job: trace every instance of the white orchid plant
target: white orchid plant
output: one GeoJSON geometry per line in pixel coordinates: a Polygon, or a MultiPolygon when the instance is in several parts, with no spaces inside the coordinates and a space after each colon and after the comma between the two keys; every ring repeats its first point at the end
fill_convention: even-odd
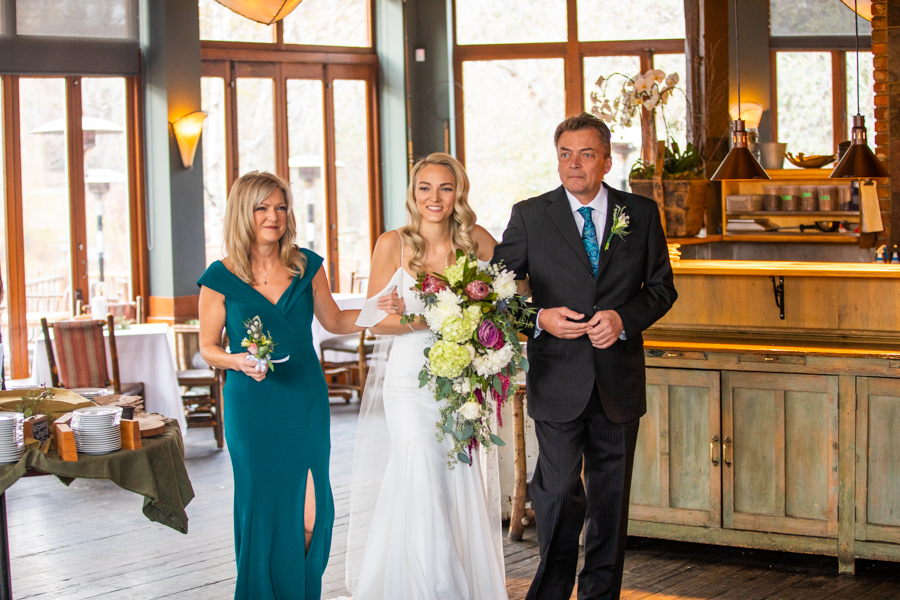
{"type": "Polygon", "coordinates": [[[601,75],[595,83],[595,88],[590,95],[592,104],[591,113],[608,124],[612,130],[617,126],[630,127],[642,108],[652,113],[659,107],[665,105],[678,88],[679,77],[677,73],[668,74],[658,69],[652,69],[644,73],[629,77],[619,73],[614,73],[608,78],[601,75]],[[610,82],[615,76],[625,80],[611,101],[608,95],[610,82]]]}

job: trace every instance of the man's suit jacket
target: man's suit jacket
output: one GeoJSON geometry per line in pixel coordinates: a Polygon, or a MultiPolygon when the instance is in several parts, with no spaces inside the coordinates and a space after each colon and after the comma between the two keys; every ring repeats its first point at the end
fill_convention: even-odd
{"type": "Polygon", "coordinates": [[[585,315],[585,321],[601,310],[615,310],[621,317],[627,339],[617,341],[607,349],[594,349],[587,335],[571,340],[557,338],[544,331],[536,339],[530,330],[527,351],[530,367],[527,377],[529,415],[536,420],[563,422],[574,420],[584,411],[591,395],[591,387],[596,384],[604,411],[612,422],[624,422],[639,418],[646,412],[645,368],[642,331],[666,314],[677,298],[666,242],[656,203],[646,198],[612,189],[604,183],[608,193],[607,222],[599,242],[601,250],[598,279],[594,278],[591,266],[563,187],[542,195],[515,204],[502,241],[494,251],[493,261],[515,271],[518,280],[529,277],[534,308],[566,307],[585,315]],[[603,250],[611,229],[614,210],[620,205],[630,220],[625,238],[613,236],[608,249],[603,250]]]}

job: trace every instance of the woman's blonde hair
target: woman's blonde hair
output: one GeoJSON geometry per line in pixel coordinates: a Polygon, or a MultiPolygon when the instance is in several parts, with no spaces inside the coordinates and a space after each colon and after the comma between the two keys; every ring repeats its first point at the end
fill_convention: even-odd
{"type": "Polygon", "coordinates": [[[463,166],[453,157],[444,153],[432,153],[416,163],[411,171],[406,200],[407,224],[399,230],[403,243],[413,250],[409,263],[410,267],[416,272],[425,271],[425,243],[419,232],[422,216],[416,204],[415,195],[418,176],[422,169],[429,165],[438,165],[446,168],[453,177],[455,185],[455,197],[454,210],[449,222],[452,245],[468,253],[477,253],[478,245],[471,235],[476,222],[476,216],[468,203],[469,180],[463,166]]]}
{"type": "Polygon", "coordinates": [[[294,243],[296,234],[296,225],[292,207],[292,193],[286,181],[277,175],[268,172],[252,171],[240,177],[233,185],[226,204],[224,241],[227,255],[232,261],[234,273],[247,284],[253,285],[255,280],[250,258],[250,249],[255,237],[256,226],[253,212],[275,190],[281,190],[287,207],[286,230],[279,242],[280,248],[280,261],[293,276],[303,277],[306,267],[306,257],[294,243]]]}

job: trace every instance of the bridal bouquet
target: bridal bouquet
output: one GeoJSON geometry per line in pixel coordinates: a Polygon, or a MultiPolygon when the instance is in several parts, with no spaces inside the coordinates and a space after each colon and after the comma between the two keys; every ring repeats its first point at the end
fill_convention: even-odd
{"type": "Polygon", "coordinates": [[[499,425],[501,405],[515,394],[514,379],[518,369],[528,371],[528,361],[523,355],[517,334],[527,325],[527,319],[534,312],[523,296],[517,295],[514,273],[497,266],[480,267],[475,257],[458,250],[456,263],[447,267],[442,275],[420,274],[414,289],[426,305],[425,314],[402,317],[402,324],[417,319],[426,323],[436,337],[434,344],[425,350],[427,360],[419,376],[420,387],[429,386],[434,392],[436,401],[443,402],[437,435],[440,441],[447,435],[453,436],[454,447],[449,454],[449,467],[459,461],[471,465],[473,452],[481,445],[487,448],[505,445],[502,439],[490,431],[490,416],[495,413],[499,425]]]}
{"type": "Polygon", "coordinates": [[[241,346],[247,349],[248,355],[245,360],[255,363],[257,372],[262,373],[269,369],[274,370],[274,363],[282,363],[287,361],[290,356],[277,360],[271,360],[271,354],[276,344],[267,330],[264,334],[259,316],[255,316],[251,319],[245,320],[243,324],[247,331],[247,336],[241,341],[241,346]]]}

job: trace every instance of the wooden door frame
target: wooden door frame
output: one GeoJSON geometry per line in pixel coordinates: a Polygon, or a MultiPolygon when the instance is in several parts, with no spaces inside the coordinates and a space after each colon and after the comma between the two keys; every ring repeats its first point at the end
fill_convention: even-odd
{"type": "MultiPolygon", "coordinates": [[[[11,378],[20,379],[29,377],[27,312],[26,303],[23,201],[22,190],[22,173],[19,75],[3,75],[3,115],[4,146],[2,170],[5,175],[5,199],[8,271],[6,278],[10,322],[9,331],[10,340],[4,341],[11,350],[11,378]]],[[[87,303],[89,292],[87,285],[87,235],[84,156],[81,99],[82,76],[43,76],[64,81],[66,110],[66,143],[70,260],[69,270],[72,290],[71,307],[73,313],[79,296],[87,303]]],[[[125,85],[126,143],[128,182],[129,230],[132,265],[132,297],[147,296],[149,289],[149,252],[147,246],[147,222],[145,200],[145,178],[143,145],[143,93],[140,77],[104,76],[123,78],[125,85]]]]}
{"type": "Polygon", "coordinates": [[[369,48],[354,53],[353,60],[321,61],[321,53],[301,52],[282,52],[228,46],[228,53],[220,56],[223,44],[210,45],[204,42],[204,58],[201,71],[201,76],[222,78],[225,86],[225,116],[226,188],[228,192],[239,175],[238,116],[236,97],[237,79],[243,77],[270,78],[273,83],[274,121],[273,130],[276,172],[289,181],[289,128],[287,112],[287,79],[306,79],[323,81],[324,134],[326,209],[326,259],[328,263],[330,284],[334,292],[341,291],[338,275],[339,249],[337,234],[338,204],[334,116],[333,80],[338,79],[360,80],[366,82],[367,144],[368,161],[370,252],[384,229],[383,203],[381,185],[380,127],[378,118],[377,59],[369,48]],[[274,60],[279,58],[295,60],[274,60]]]}

